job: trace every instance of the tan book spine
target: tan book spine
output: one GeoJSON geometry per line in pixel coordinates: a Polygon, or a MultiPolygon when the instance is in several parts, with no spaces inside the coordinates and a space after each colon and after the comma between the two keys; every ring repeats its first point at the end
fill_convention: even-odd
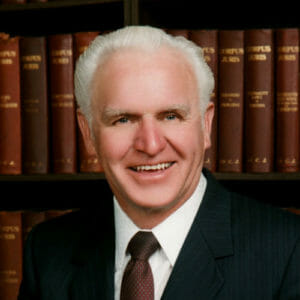
{"type": "Polygon", "coordinates": [[[11,38],[7,35],[1,33],[0,38],[0,174],[21,174],[22,170],[21,163],[21,118],[20,85],[20,73],[19,50],[19,38],[15,37],[11,38]]]}
{"type": "Polygon", "coordinates": [[[246,110],[245,117],[245,150],[246,172],[256,172],[260,173],[267,172],[272,172],[274,168],[274,77],[274,42],[272,29],[250,29],[245,31],[245,109],[246,110]]]}
{"type": "Polygon", "coordinates": [[[53,173],[75,173],[77,170],[77,144],[76,129],[77,127],[75,111],[74,78],[73,38],[72,34],[56,34],[48,37],[48,41],[50,81],[50,98],[52,118],[51,120],[52,144],[52,169],[53,173]]]}
{"type": "Polygon", "coordinates": [[[19,211],[11,212],[13,211],[1,211],[0,214],[0,299],[7,300],[17,300],[18,292],[22,277],[22,253],[23,249],[22,238],[22,231],[21,212],[19,211]]]}
{"type": "Polygon", "coordinates": [[[295,172],[299,171],[299,157],[300,153],[299,142],[299,86],[299,28],[286,28],[282,29],[277,29],[276,32],[276,170],[280,172],[295,172]]]}
{"type": "Polygon", "coordinates": [[[219,79],[218,70],[218,30],[191,30],[189,33],[189,39],[195,43],[202,48],[204,53],[205,59],[207,63],[210,67],[214,75],[215,83],[215,87],[213,92],[211,96],[211,100],[215,106],[215,112],[213,121],[212,125],[211,140],[211,147],[206,150],[204,160],[204,167],[213,172],[217,170],[218,136],[218,103],[217,99],[218,89],[218,77],[219,79]]]}
{"type": "Polygon", "coordinates": [[[218,162],[218,168],[219,172],[242,172],[243,164],[243,150],[244,98],[244,30],[221,30],[219,33],[219,125],[219,132],[218,153],[219,157],[218,162]]]}

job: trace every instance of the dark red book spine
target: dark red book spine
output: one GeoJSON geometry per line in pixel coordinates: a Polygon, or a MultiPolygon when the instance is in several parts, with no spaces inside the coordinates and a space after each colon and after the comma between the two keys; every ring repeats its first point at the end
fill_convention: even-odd
{"type": "Polygon", "coordinates": [[[274,168],[274,77],[274,50],[273,46],[274,41],[272,29],[252,29],[245,31],[245,106],[246,113],[245,128],[245,150],[246,172],[272,172],[274,168]]]}
{"type": "Polygon", "coordinates": [[[23,173],[28,174],[44,174],[49,172],[49,148],[48,95],[47,72],[47,64],[46,41],[45,37],[22,37],[20,40],[21,79],[21,92],[22,114],[22,149],[23,173]]]}
{"type": "Polygon", "coordinates": [[[10,38],[8,35],[1,34],[0,37],[0,174],[19,174],[22,172],[21,163],[21,119],[20,94],[20,73],[19,50],[19,37],[10,38]]]}
{"type": "Polygon", "coordinates": [[[218,103],[217,99],[218,89],[218,77],[219,79],[218,70],[218,30],[191,30],[189,34],[189,38],[195,43],[203,49],[205,59],[207,63],[210,67],[214,75],[215,83],[215,87],[213,92],[211,96],[211,100],[215,106],[215,112],[213,121],[212,125],[211,140],[211,147],[206,150],[205,154],[204,163],[204,167],[213,172],[217,171],[218,134],[218,103]]]}
{"type": "Polygon", "coordinates": [[[276,94],[276,169],[280,172],[295,172],[299,171],[299,156],[300,152],[299,145],[299,97],[298,93],[299,89],[299,32],[298,28],[285,28],[276,30],[276,94]]]}
{"type": "Polygon", "coordinates": [[[22,238],[22,228],[21,211],[1,211],[0,214],[0,299],[17,300],[18,292],[22,277],[22,253],[23,249],[22,238]]]}
{"type": "Polygon", "coordinates": [[[219,33],[219,125],[219,130],[218,153],[219,157],[218,162],[218,168],[219,172],[242,172],[243,162],[243,150],[244,98],[244,30],[221,30],[219,33]]]}
{"type": "MultiPolygon", "coordinates": [[[[100,172],[102,171],[96,151],[91,152],[86,146],[83,139],[79,127],[78,130],[78,142],[79,166],[80,172],[100,172]]],[[[99,32],[79,32],[74,34],[74,44],[75,62],[79,57],[86,49],[91,42],[99,35],[99,32]]]]}
{"type": "Polygon", "coordinates": [[[49,64],[50,82],[50,98],[52,118],[51,117],[52,155],[52,169],[53,173],[75,173],[77,170],[77,143],[76,130],[77,126],[75,112],[74,78],[73,80],[74,70],[73,45],[73,38],[72,34],[56,34],[48,37],[49,64]]]}

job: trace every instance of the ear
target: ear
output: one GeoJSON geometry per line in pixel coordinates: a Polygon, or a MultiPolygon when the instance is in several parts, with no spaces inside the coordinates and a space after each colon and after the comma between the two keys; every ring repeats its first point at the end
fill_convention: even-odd
{"type": "Polygon", "coordinates": [[[213,102],[210,102],[208,105],[206,110],[204,114],[204,122],[203,126],[204,134],[204,143],[205,149],[206,149],[210,148],[211,144],[211,137],[212,125],[214,114],[215,107],[214,106],[213,102]]]}
{"type": "MultiPolygon", "coordinates": [[[[83,150],[81,151],[84,151],[86,156],[96,158],[94,157],[98,157],[94,142],[92,138],[90,129],[87,121],[85,117],[81,111],[80,108],[77,108],[76,113],[77,117],[77,121],[79,129],[79,137],[81,144],[82,142],[83,150]]],[[[98,171],[102,171],[102,169],[100,166],[101,170],[98,171]]]]}

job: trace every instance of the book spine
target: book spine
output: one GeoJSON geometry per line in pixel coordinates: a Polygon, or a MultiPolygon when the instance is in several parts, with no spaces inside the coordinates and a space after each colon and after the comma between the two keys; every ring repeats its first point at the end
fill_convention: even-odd
{"type": "Polygon", "coordinates": [[[0,299],[17,300],[18,292],[22,277],[22,253],[23,249],[22,238],[22,233],[21,212],[17,211],[16,212],[8,211],[1,211],[0,214],[0,283],[0,299]]]}
{"type": "Polygon", "coordinates": [[[24,245],[27,239],[28,235],[34,226],[46,220],[45,213],[44,211],[31,211],[27,210],[29,211],[23,211],[22,214],[22,237],[23,245],[24,245]]]}
{"type": "Polygon", "coordinates": [[[244,119],[243,115],[244,111],[244,30],[221,30],[219,33],[219,125],[219,139],[218,143],[219,147],[218,156],[219,154],[218,165],[218,170],[221,172],[242,172],[243,162],[243,125],[244,119]]]}
{"type": "Polygon", "coordinates": [[[189,37],[189,31],[188,29],[178,28],[173,28],[171,29],[166,29],[165,31],[169,34],[175,36],[182,36],[188,39],[189,37]]]}
{"type": "Polygon", "coordinates": [[[48,103],[47,80],[47,64],[46,41],[45,37],[22,37],[20,41],[21,80],[21,92],[22,114],[22,149],[23,173],[28,174],[44,174],[49,172],[49,148],[48,115],[48,103]]]}
{"type": "Polygon", "coordinates": [[[250,29],[245,31],[245,122],[245,150],[246,172],[272,172],[274,167],[274,68],[273,29],[250,29]]]}
{"type": "Polygon", "coordinates": [[[73,77],[74,69],[73,46],[73,38],[72,34],[56,34],[48,37],[49,64],[50,82],[50,97],[52,120],[51,118],[52,154],[52,168],[53,173],[75,173],[77,170],[77,150],[76,123],[74,93],[74,81],[73,77]]]}
{"type": "Polygon", "coordinates": [[[21,174],[22,170],[21,163],[21,119],[20,96],[20,77],[19,54],[19,38],[17,37],[11,38],[8,36],[1,35],[0,40],[0,121],[0,174],[21,174]]]}
{"type": "Polygon", "coordinates": [[[299,145],[299,98],[298,94],[299,84],[299,32],[298,28],[285,28],[283,29],[277,29],[275,33],[276,43],[276,127],[276,169],[280,172],[295,172],[299,171],[299,156],[300,152],[299,145]]]}
{"type": "Polygon", "coordinates": [[[218,103],[217,99],[218,89],[218,77],[219,79],[218,70],[218,30],[191,30],[189,33],[189,39],[195,43],[202,48],[206,62],[210,67],[214,75],[215,83],[215,87],[213,92],[211,96],[211,102],[213,102],[215,106],[215,110],[214,117],[212,125],[211,140],[211,147],[206,150],[204,160],[204,167],[213,172],[217,171],[218,135],[218,103]]]}
{"type": "MultiPolygon", "coordinates": [[[[79,128],[77,128],[78,146],[79,164],[79,168],[80,172],[100,172],[102,171],[96,151],[92,153],[86,147],[79,128]]],[[[75,62],[81,54],[85,51],[88,46],[99,34],[99,32],[78,32],[74,34],[74,46],[75,62]]]]}

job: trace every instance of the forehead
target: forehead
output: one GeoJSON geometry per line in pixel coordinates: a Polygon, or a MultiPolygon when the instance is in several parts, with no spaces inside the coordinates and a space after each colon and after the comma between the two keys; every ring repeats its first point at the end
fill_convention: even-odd
{"type": "Polygon", "coordinates": [[[162,48],[156,51],[152,51],[133,49],[128,49],[116,52],[110,55],[98,69],[94,78],[93,91],[95,102],[101,105],[104,105],[116,103],[120,104],[120,100],[134,98],[146,99],[151,102],[158,100],[176,101],[176,97],[181,98],[197,97],[196,81],[191,67],[182,54],[175,50],[167,48],[162,48]]]}

